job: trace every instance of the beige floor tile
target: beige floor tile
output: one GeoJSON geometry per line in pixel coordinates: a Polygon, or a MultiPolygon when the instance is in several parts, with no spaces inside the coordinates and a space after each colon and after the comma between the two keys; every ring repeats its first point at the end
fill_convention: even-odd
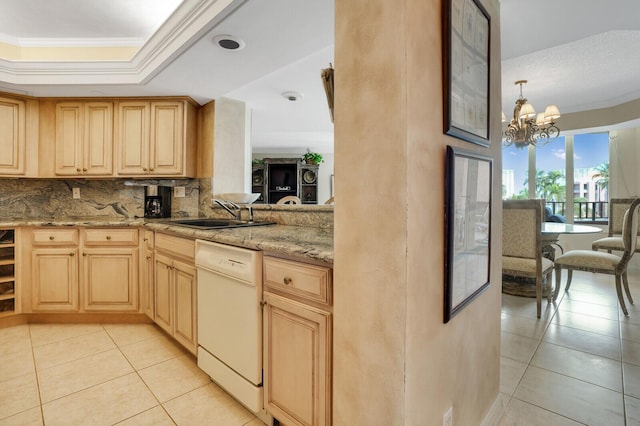
{"type": "Polygon", "coordinates": [[[518,399],[579,422],[590,425],[605,425],[609,426],[624,425],[624,417],[623,398],[622,394],[588,383],[546,370],[531,366],[527,370],[514,395],[518,399]]]}
{"type": "Polygon", "coordinates": [[[622,339],[636,342],[640,343],[640,326],[629,322],[622,321],[618,324],[620,324],[620,334],[622,339]]]}
{"type": "Polygon", "coordinates": [[[513,395],[517,386],[521,379],[527,367],[527,364],[507,358],[501,356],[500,365],[500,392],[509,395],[513,395]]]}
{"type": "Polygon", "coordinates": [[[27,350],[31,350],[31,339],[29,333],[29,325],[20,325],[17,326],[0,329],[0,359],[2,359],[6,356],[18,352],[23,352],[27,350]]]}
{"type": "Polygon", "coordinates": [[[255,416],[213,383],[212,383],[162,404],[170,415],[178,425],[198,425],[219,426],[241,426],[252,420],[255,416]]]}
{"type": "Polygon", "coordinates": [[[499,426],[548,426],[552,425],[557,426],[567,426],[580,425],[580,423],[575,422],[559,415],[519,400],[512,398],[507,408],[505,413],[499,422],[499,426]]]}
{"type": "Polygon", "coordinates": [[[618,301],[617,297],[615,293],[607,294],[609,293],[597,293],[580,291],[573,288],[571,288],[571,291],[566,293],[564,299],[574,301],[585,302],[587,303],[598,304],[615,308],[618,306],[618,301]]]}
{"type": "Polygon", "coordinates": [[[89,425],[95,426],[106,425],[111,425],[145,411],[157,405],[157,401],[144,384],[137,374],[133,373],[44,404],[43,409],[44,421],[47,426],[89,425]]]}
{"type": "Polygon", "coordinates": [[[31,348],[29,348],[21,351],[3,355],[0,358],[0,382],[16,377],[31,373],[35,373],[35,366],[31,348]]]}
{"type": "Polygon", "coordinates": [[[183,355],[146,368],[139,371],[140,376],[158,399],[162,403],[191,391],[205,385],[211,381],[207,374],[198,368],[194,357],[190,355],[183,355]]]}
{"type": "Polygon", "coordinates": [[[606,319],[617,321],[619,317],[617,307],[607,306],[599,304],[583,302],[567,298],[561,302],[557,310],[583,314],[606,319]]]}
{"type": "Polygon", "coordinates": [[[153,408],[116,424],[120,426],[173,426],[175,424],[166,412],[160,405],[153,408]]]}
{"type": "Polygon", "coordinates": [[[114,341],[116,345],[120,347],[163,335],[163,332],[156,326],[152,324],[103,324],[104,328],[114,341]]]}
{"type": "Polygon", "coordinates": [[[247,423],[246,423],[242,426],[266,426],[264,425],[266,424],[256,417],[257,418],[255,418],[247,423]]]}
{"type": "Polygon", "coordinates": [[[68,339],[104,330],[100,324],[31,324],[30,327],[32,343],[34,347],[50,343],[68,339]]]}
{"type": "Polygon", "coordinates": [[[555,307],[553,304],[549,305],[543,301],[542,305],[541,318],[537,318],[536,302],[535,298],[531,298],[515,296],[503,294],[502,312],[509,314],[509,315],[520,316],[540,321],[544,323],[548,322],[555,311],[555,307]]]}
{"type": "Polygon", "coordinates": [[[559,310],[553,318],[551,323],[606,335],[615,338],[619,338],[620,334],[620,324],[617,319],[613,320],[585,314],[568,311],[559,310]]]}
{"type": "Polygon", "coordinates": [[[134,367],[135,369],[139,370],[185,354],[186,350],[173,340],[163,335],[121,347],[121,350],[134,367]]]}
{"type": "Polygon", "coordinates": [[[0,420],[0,426],[42,426],[43,424],[41,410],[40,406],[38,406],[22,412],[2,420],[0,420]]]}
{"type": "Polygon", "coordinates": [[[39,371],[38,378],[42,403],[47,402],[113,379],[119,377],[124,376],[134,371],[130,364],[118,349],[110,350],[65,363],[39,371]]]}
{"type": "Polygon", "coordinates": [[[0,419],[6,418],[38,406],[40,402],[37,388],[36,377],[33,373],[0,382],[0,419]]]}
{"type": "Polygon", "coordinates": [[[542,342],[535,354],[531,362],[532,365],[613,390],[617,392],[622,392],[622,373],[621,362],[545,342],[542,342]]]}
{"type": "Polygon", "coordinates": [[[636,425],[640,425],[640,399],[632,398],[634,397],[625,396],[625,408],[627,424],[629,426],[636,425]]]}
{"type": "Polygon", "coordinates": [[[640,398],[640,366],[633,365],[631,364],[623,363],[623,367],[624,387],[625,395],[634,397],[635,398],[640,398]]]}
{"type": "Polygon", "coordinates": [[[543,341],[563,346],[620,361],[621,359],[620,339],[600,334],[558,325],[556,324],[551,324],[544,336],[543,341]]]}
{"type": "Polygon", "coordinates": [[[548,324],[548,323],[540,320],[518,316],[508,314],[503,312],[501,315],[501,330],[507,332],[534,339],[540,340],[548,324]]]}
{"type": "Polygon", "coordinates": [[[501,355],[508,358],[525,363],[528,363],[532,357],[539,342],[538,340],[525,337],[505,332],[501,332],[501,355]]]}
{"type": "Polygon", "coordinates": [[[104,330],[97,332],[86,334],[60,341],[34,347],[34,354],[37,370],[42,370],[48,368],[67,362],[79,359],[94,354],[106,351],[116,347],[111,339],[104,330]]]}
{"type": "Polygon", "coordinates": [[[640,366],[640,343],[634,342],[632,341],[622,340],[622,361],[626,363],[634,364],[635,365],[640,366]]]}

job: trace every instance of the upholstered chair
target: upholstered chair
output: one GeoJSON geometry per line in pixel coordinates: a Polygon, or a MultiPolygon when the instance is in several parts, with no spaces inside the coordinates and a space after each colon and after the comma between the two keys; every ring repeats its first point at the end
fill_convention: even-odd
{"type": "MultiPolygon", "coordinates": [[[[609,254],[613,251],[623,251],[624,249],[622,234],[623,216],[626,211],[636,198],[632,198],[630,199],[611,199],[609,202],[609,225],[608,236],[597,240],[592,243],[592,250],[606,250],[609,254]]],[[[637,244],[636,251],[640,251],[640,244],[637,244]]],[[[639,231],[639,239],[640,237],[640,229],[639,231]]]]}
{"type": "Polygon", "coordinates": [[[567,269],[568,273],[565,291],[569,290],[574,270],[615,275],[616,292],[623,313],[627,316],[628,312],[623,298],[622,289],[623,285],[629,302],[633,305],[633,300],[629,290],[627,274],[627,266],[637,247],[638,217],[638,206],[640,202],[640,198],[633,201],[623,217],[622,237],[623,243],[623,252],[621,256],[604,252],[588,250],[572,250],[565,253],[555,259],[556,289],[553,298],[557,297],[557,293],[560,286],[562,269],[567,269]]]}
{"type": "Polygon", "coordinates": [[[502,253],[502,269],[503,279],[508,281],[513,278],[525,278],[535,281],[537,309],[537,317],[541,318],[541,303],[543,291],[543,284],[547,283],[547,299],[550,304],[552,295],[550,275],[553,270],[553,262],[542,256],[541,227],[543,212],[544,200],[532,199],[528,200],[503,200],[502,253]]]}

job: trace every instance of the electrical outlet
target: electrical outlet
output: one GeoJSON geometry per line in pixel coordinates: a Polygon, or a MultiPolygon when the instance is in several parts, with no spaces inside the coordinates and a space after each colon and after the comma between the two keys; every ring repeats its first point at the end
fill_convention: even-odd
{"type": "Polygon", "coordinates": [[[184,198],[185,196],[185,187],[177,186],[175,187],[174,188],[174,197],[179,198],[184,198]]]}
{"type": "Polygon", "coordinates": [[[450,406],[444,414],[443,417],[443,426],[453,426],[452,411],[452,406],[450,406]]]}
{"type": "Polygon", "coordinates": [[[72,189],[72,195],[73,199],[79,199],[81,198],[80,193],[80,189],[79,187],[75,187],[73,188],[72,189]]]}

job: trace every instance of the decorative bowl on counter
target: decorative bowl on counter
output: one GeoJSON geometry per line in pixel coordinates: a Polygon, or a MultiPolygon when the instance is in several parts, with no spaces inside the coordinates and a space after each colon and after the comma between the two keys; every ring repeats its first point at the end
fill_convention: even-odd
{"type": "Polygon", "coordinates": [[[260,193],[221,193],[223,194],[218,194],[214,196],[214,198],[222,200],[230,201],[234,203],[241,204],[250,204],[256,201],[260,197],[260,193]]]}

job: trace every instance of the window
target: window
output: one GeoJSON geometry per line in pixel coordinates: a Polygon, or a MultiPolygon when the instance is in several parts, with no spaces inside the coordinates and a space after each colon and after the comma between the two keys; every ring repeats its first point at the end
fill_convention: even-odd
{"type": "Polygon", "coordinates": [[[574,204],[580,207],[575,215],[577,220],[600,220],[607,217],[608,188],[609,180],[609,133],[590,133],[574,135],[574,184],[581,184],[582,190],[574,200],[574,204]]]}
{"type": "Polygon", "coordinates": [[[529,160],[529,148],[503,147],[502,199],[529,198],[528,193],[534,193],[536,198],[544,198],[555,213],[563,215],[576,221],[593,221],[606,220],[607,214],[609,174],[609,134],[605,132],[560,137],[549,144],[537,146],[532,149],[532,161],[536,170],[534,182],[529,182],[528,176],[529,160]],[[574,153],[572,158],[567,158],[567,150],[574,153]]]}
{"type": "Polygon", "coordinates": [[[502,199],[523,198],[528,198],[527,180],[528,160],[528,148],[516,148],[513,144],[512,146],[503,148],[502,194],[502,199]]]}

